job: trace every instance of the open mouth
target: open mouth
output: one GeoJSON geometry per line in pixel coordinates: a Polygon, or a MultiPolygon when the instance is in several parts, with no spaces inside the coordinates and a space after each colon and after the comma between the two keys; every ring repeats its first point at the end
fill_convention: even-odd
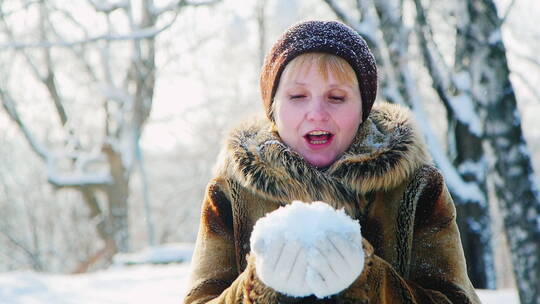
{"type": "Polygon", "coordinates": [[[309,143],[313,145],[322,145],[327,143],[330,142],[334,135],[332,133],[325,131],[318,130],[316,131],[312,131],[306,134],[304,137],[308,142],[309,143]]]}

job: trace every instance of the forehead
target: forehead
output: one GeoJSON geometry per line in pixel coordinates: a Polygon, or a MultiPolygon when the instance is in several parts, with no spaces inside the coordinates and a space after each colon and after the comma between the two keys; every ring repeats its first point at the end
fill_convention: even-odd
{"type": "Polygon", "coordinates": [[[305,76],[310,71],[312,67],[315,67],[318,72],[326,82],[331,76],[340,83],[355,85],[359,84],[356,75],[356,74],[348,62],[342,58],[331,54],[323,53],[306,53],[295,58],[290,62],[287,65],[282,73],[281,80],[286,81],[294,80],[300,76],[305,76]]]}

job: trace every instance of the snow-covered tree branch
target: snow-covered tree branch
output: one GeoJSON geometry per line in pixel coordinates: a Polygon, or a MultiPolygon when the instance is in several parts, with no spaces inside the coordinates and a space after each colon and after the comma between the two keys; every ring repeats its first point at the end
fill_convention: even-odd
{"type": "Polygon", "coordinates": [[[332,0],[323,0],[334,12],[341,20],[346,23],[353,28],[363,36],[369,44],[377,46],[377,39],[373,36],[374,30],[373,24],[370,22],[359,22],[350,16],[336,1],[332,0]]]}
{"type": "MultiPolygon", "coordinates": [[[[1,14],[1,31],[9,38],[0,43],[0,47],[4,52],[23,59],[20,69],[32,71],[25,76],[40,89],[35,92],[36,103],[51,111],[59,119],[53,120],[43,114],[40,118],[48,123],[47,129],[53,131],[54,136],[49,136],[46,131],[31,128],[29,120],[41,113],[21,115],[17,107],[27,102],[26,97],[18,91],[18,87],[8,75],[1,75],[0,96],[5,111],[21,132],[32,149],[42,159],[44,172],[49,183],[56,189],[70,188],[78,192],[89,210],[88,219],[95,222],[98,235],[105,245],[78,268],[80,272],[101,259],[110,259],[115,251],[130,251],[130,233],[128,221],[130,179],[137,165],[142,173],[146,215],[150,242],[153,243],[153,230],[146,175],[139,141],[152,108],[156,73],[156,42],[159,35],[171,27],[178,20],[180,8],[212,5],[220,1],[175,1],[160,9],[156,9],[153,0],[129,1],[88,0],[86,8],[82,3],[78,8],[90,10],[99,26],[95,27],[77,17],[80,12],[55,1],[28,4],[13,14],[1,14]],[[81,99],[76,90],[84,90],[92,98],[84,101],[99,106],[87,114],[78,104],[81,99]],[[26,34],[22,36],[16,18],[25,13],[37,15],[26,28],[26,34]],[[60,28],[67,25],[54,16],[62,16],[64,21],[77,30],[75,35],[60,28]],[[78,65],[66,69],[65,60],[71,56],[78,65]]],[[[0,3],[0,13],[4,9],[0,3]]]]}
{"type": "Polygon", "coordinates": [[[28,42],[19,42],[15,41],[7,43],[0,44],[0,50],[11,49],[15,50],[33,48],[52,48],[57,47],[68,48],[104,41],[129,41],[152,38],[157,36],[162,32],[166,30],[174,23],[176,16],[175,16],[164,25],[159,27],[143,28],[133,32],[122,34],[104,34],[78,40],[66,41],[50,41],[28,42]]]}
{"type": "Polygon", "coordinates": [[[107,0],[89,0],[89,2],[94,8],[97,12],[100,12],[108,14],[118,9],[122,8],[126,8],[129,4],[129,0],[122,0],[114,2],[110,2],[107,0]]]}
{"type": "Polygon", "coordinates": [[[535,87],[526,76],[519,72],[518,72],[511,74],[513,75],[518,79],[519,79],[521,84],[523,84],[534,97],[537,101],[540,101],[540,92],[539,88],[535,87]]]}
{"type": "Polygon", "coordinates": [[[0,97],[2,101],[2,104],[6,112],[9,116],[11,120],[15,122],[25,137],[27,141],[37,155],[41,157],[44,160],[46,160],[49,154],[47,150],[34,136],[32,132],[28,129],[26,125],[21,118],[19,114],[15,103],[11,96],[0,87],[0,97]]]}
{"type": "Polygon", "coordinates": [[[176,11],[185,7],[196,7],[209,6],[214,5],[222,1],[220,0],[193,1],[183,0],[174,0],[169,3],[163,6],[159,7],[152,6],[149,11],[156,16],[162,15],[163,13],[172,11],[176,11]]]}

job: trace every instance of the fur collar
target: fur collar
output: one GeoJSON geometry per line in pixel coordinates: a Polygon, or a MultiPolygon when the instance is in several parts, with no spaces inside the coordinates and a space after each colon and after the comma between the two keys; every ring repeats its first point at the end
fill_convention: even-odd
{"type": "Polygon", "coordinates": [[[351,147],[325,171],[319,170],[308,163],[297,153],[289,149],[271,129],[271,123],[265,118],[251,120],[233,130],[220,157],[221,161],[216,168],[218,173],[234,180],[264,198],[280,202],[289,202],[293,200],[313,201],[318,200],[325,201],[338,208],[345,206],[357,200],[359,195],[372,191],[392,189],[410,177],[416,169],[430,161],[421,135],[415,126],[409,111],[402,107],[386,103],[375,104],[369,117],[360,127],[351,147]]]}

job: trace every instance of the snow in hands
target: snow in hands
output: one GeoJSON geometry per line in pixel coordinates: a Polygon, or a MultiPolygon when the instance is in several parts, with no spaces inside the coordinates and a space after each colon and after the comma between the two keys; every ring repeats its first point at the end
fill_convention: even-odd
{"type": "Polygon", "coordinates": [[[337,293],[349,287],[362,272],[364,264],[364,253],[362,247],[362,237],[359,223],[345,214],[344,210],[336,210],[324,202],[305,203],[298,201],[293,201],[289,206],[282,207],[258,220],[251,235],[251,246],[255,259],[255,266],[257,274],[263,283],[283,294],[298,297],[308,296],[313,294],[319,298],[323,298],[337,293]]]}

